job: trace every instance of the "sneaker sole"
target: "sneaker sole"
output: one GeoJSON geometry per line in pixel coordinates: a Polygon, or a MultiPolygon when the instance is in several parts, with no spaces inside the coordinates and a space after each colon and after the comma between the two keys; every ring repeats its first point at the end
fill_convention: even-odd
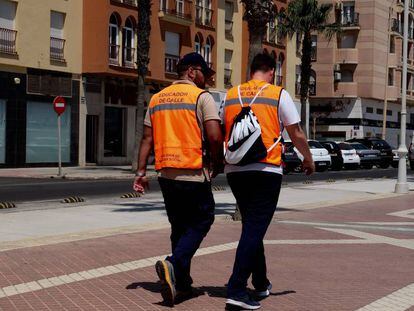
{"type": "Polygon", "coordinates": [[[256,310],[261,308],[261,306],[252,306],[236,300],[231,299],[227,299],[226,304],[226,308],[227,310],[236,307],[236,308],[240,308],[248,310],[256,310]]]}
{"type": "Polygon", "coordinates": [[[260,298],[266,298],[270,296],[270,291],[268,290],[260,292],[256,292],[256,296],[260,298]]]}
{"type": "Polygon", "coordinates": [[[165,303],[169,305],[170,306],[174,306],[175,292],[174,286],[172,282],[167,264],[163,261],[158,261],[155,266],[156,270],[157,273],[161,283],[161,295],[165,303]]]}

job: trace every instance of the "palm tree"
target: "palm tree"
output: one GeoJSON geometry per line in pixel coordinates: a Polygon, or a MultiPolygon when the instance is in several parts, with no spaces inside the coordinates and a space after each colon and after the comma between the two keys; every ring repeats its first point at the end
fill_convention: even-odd
{"type": "Polygon", "coordinates": [[[329,23],[330,13],[334,5],[330,4],[318,4],[318,0],[292,0],[289,4],[286,11],[280,12],[279,17],[281,21],[278,25],[278,34],[282,36],[288,35],[291,39],[296,34],[301,37],[302,43],[300,92],[301,108],[301,118],[304,122],[308,116],[306,114],[306,106],[308,99],[309,89],[309,85],[312,69],[312,33],[324,34],[330,40],[335,35],[341,33],[341,28],[339,23],[329,23]]]}
{"type": "MultiPolygon", "coordinates": [[[[262,42],[265,37],[269,21],[275,18],[276,14],[276,6],[272,0],[240,0],[244,5],[245,10],[243,18],[246,22],[247,21],[249,33],[249,49],[248,64],[252,64],[251,63],[255,55],[262,52],[262,42]]],[[[247,80],[251,79],[250,78],[250,74],[247,70],[247,80]]]]}
{"type": "Polygon", "coordinates": [[[137,169],[138,163],[138,158],[140,143],[142,139],[143,131],[144,108],[145,102],[145,79],[148,73],[150,41],[151,25],[151,7],[152,5],[151,0],[138,0],[138,14],[137,37],[137,66],[138,76],[137,99],[136,124],[134,153],[132,163],[132,169],[134,173],[137,169]]]}

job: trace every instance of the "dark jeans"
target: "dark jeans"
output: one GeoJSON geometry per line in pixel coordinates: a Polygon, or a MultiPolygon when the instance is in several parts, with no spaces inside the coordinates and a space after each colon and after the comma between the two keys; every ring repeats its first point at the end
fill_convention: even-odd
{"type": "Polygon", "coordinates": [[[169,221],[171,225],[171,235],[172,255],[166,259],[173,264],[176,280],[176,286],[177,290],[184,291],[190,289],[193,281],[190,275],[191,260],[210,228],[214,221],[214,214],[215,204],[210,183],[203,183],[171,180],[162,178],[158,178],[164,198],[165,205],[169,221]]]}
{"type": "Polygon", "coordinates": [[[276,207],[281,187],[282,175],[278,174],[256,171],[246,172],[228,173],[227,178],[240,210],[242,218],[242,231],[237,251],[232,274],[228,283],[228,297],[241,297],[247,294],[246,288],[248,279],[252,274],[252,283],[255,288],[262,290],[266,289],[269,284],[267,277],[263,240],[269,225],[273,217],[276,207]]]}

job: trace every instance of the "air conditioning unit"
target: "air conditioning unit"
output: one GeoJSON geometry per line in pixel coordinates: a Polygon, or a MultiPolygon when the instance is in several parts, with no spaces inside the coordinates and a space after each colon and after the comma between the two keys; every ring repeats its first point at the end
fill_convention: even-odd
{"type": "Polygon", "coordinates": [[[341,80],[341,72],[334,72],[334,81],[336,82],[340,82],[341,80]]]}

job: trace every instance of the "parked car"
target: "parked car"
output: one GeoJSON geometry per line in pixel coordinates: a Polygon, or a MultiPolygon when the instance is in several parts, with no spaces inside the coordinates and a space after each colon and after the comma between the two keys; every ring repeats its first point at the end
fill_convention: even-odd
{"type": "Polygon", "coordinates": [[[411,170],[414,170],[414,144],[412,143],[411,142],[409,149],[409,158],[410,166],[411,170]]]}
{"type": "MultiPolygon", "coordinates": [[[[360,143],[355,142],[353,143],[349,143],[349,146],[354,149],[360,158],[360,166],[366,169],[371,169],[374,165],[378,165],[380,163],[381,159],[381,155],[380,151],[371,149],[360,143]]],[[[348,143],[343,143],[346,144],[348,143]]]]}
{"type": "Polygon", "coordinates": [[[338,145],[341,151],[341,152],[343,159],[344,165],[343,163],[344,168],[349,169],[356,169],[360,167],[360,162],[361,160],[356,150],[348,143],[339,143],[338,145]]]}
{"type": "Polygon", "coordinates": [[[324,148],[328,150],[329,154],[331,157],[331,169],[334,170],[341,170],[344,164],[344,160],[339,146],[336,142],[330,141],[322,141],[324,142],[320,142],[324,148]]]}
{"type": "MultiPolygon", "coordinates": [[[[308,140],[308,144],[312,155],[313,160],[315,164],[316,171],[321,172],[326,171],[331,165],[331,157],[329,154],[328,150],[323,147],[318,141],[312,140],[308,140]]],[[[302,162],[304,158],[302,154],[295,147],[294,149],[298,156],[302,162]]]]}
{"type": "Polygon", "coordinates": [[[302,162],[298,156],[294,149],[294,146],[292,142],[285,142],[283,146],[282,161],[283,170],[284,174],[288,174],[288,173],[301,170],[301,166],[302,162]]]}
{"type": "Polygon", "coordinates": [[[346,142],[358,142],[371,149],[380,151],[380,159],[379,166],[382,168],[388,168],[391,164],[393,160],[393,154],[392,149],[388,143],[384,140],[377,138],[368,138],[358,139],[354,138],[354,139],[349,140],[346,142]]]}

